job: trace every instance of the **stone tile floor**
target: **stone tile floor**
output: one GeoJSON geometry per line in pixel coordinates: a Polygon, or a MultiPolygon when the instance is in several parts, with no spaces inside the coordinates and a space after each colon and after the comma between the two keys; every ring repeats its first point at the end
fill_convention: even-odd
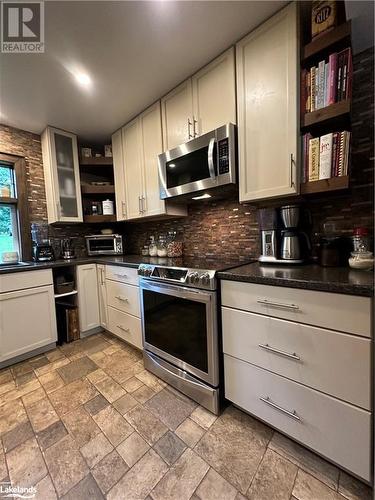
{"type": "Polygon", "coordinates": [[[69,499],[174,500],[284,500],[316,500],[371,499],[371,490],[367,486],[253,418],[231,406],[218,418],[167,385],[144,369],[141,354],[118,339],[103,333],[58,348],[50,352],[0,371],[0,481],[23,487],[36,486],[36,499],[49,500],[57,498],[69,499]]]}

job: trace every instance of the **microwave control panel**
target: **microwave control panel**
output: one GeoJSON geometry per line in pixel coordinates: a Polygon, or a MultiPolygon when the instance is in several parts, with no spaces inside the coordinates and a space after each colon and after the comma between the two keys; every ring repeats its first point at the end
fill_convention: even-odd
{"type": "Polygon", "coordinates": [[[228,173],[229,171],[229,144],[228,137],[224,139],[219,141],[218,144],[219,171],[219,175],[228,173]]]}

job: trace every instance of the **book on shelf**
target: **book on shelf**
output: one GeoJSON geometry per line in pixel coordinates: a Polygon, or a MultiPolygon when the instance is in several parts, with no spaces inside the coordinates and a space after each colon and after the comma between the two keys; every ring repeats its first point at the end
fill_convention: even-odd
{"type": "Polygon", "coordinates": [[[311,112],[350,98],[352,87],[352,52],[350,46],[340,52],[336,52],[329,55],[328,60],[323,60],[319,62],[317,66],[313,66],[309,70],[303,69],[301,75],[301,96],[303,100],[301,108],[307,112],[311,112]]]}
{"type": "Polygon", "coordinates": [[[348,131],[343,131],[339,132],[334,132],[323,135],[320,137],[313,137],[309,132],[303,136],[303,142],[302,183],[309,182],[336,177],[344,176],[348,175],[348,171],[351,133],[348,131]]]}

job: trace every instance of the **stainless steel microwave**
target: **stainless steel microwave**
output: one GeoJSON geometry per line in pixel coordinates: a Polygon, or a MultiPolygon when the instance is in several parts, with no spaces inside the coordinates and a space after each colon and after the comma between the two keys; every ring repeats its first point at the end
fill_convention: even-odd
{"type": "Polygon", "coordinates": [[[158,162],[160,193],[160,198],[165,199],[202,191],[217,187],[236,183],[236,170],[235,166],[236,150],[236,128],[234,124],[230,123],[159,155],[158,162]]]}
{"type": "Polygon", "coordinates": [[[114,255],[123,253],[123,245],[122,236],[117,234],[107,234],[105,235],[102,234],[98,235],[94,235],[86,236],[86,242],[87,252],[89,256],[98,255],[114,255]]]}

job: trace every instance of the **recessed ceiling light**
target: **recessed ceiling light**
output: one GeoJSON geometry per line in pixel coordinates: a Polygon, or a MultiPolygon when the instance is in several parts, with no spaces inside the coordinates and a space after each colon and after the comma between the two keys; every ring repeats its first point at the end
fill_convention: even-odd
{"type": "Polygon", "coordinates": [[[175,168],[176,167],[175,163],[171,163],[167,166],[170,168],[175,168]]]}
{"type": "Polygon", "coordinates": [[[81,73],[75,73],[74,75],[77,82],[83,87],[90,87],[92,83],[92,81],[89,75],[85,73],[83,73],[79,72],[81,73]]]}
{"type": "Polygon", "coordinates": [[[211,198],[211,195],[207,193],[204,194],[199,196],[193,197],[191,198],[194,200],[199,200],[211,198]]]}

